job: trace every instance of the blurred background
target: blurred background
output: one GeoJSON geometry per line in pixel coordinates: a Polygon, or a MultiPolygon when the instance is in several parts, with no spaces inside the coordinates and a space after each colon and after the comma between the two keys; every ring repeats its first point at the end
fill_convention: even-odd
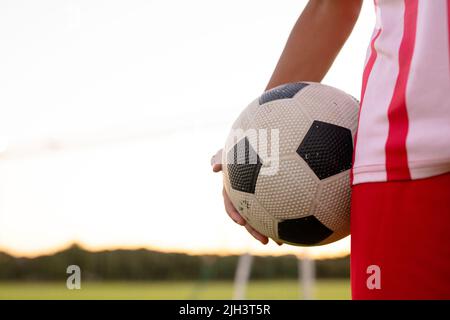
{"type": "MultiPolygon", "coordinates": [[[[263,91],[291,29],[307,1],[271,0],[224,1],[198,0],[88,0],[0,0],[0,298],[45,298],[226,299],[234,297],[257,299],[349,298],[349,238],[321,247],[308,249],[290,246],[261,245],[226,216],[221,203],[221,175],[210,172],[210,157],[222,146],[232,122],[246,105],[263,91]],[[72,264],[79,265],[82,273],[82,290],[66,290],[66,267],[72,264]]],[[[353,33],[324,81],[359,98],[362,71],[375,16],[372,2],[366,0],[353,33]]]]}

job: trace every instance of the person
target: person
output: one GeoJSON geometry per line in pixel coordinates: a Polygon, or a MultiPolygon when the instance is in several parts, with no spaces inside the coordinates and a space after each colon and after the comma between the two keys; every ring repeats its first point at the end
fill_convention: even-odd
{"type": "MultiPolygon", "coordinates": [[[[352,188],[351,223],[351,286],[353,299],[450,299],[450,31],[450,0],[375,0],[376,23],[367,53],[362,80],[360,117],[356,136],[353,166],[351,174],[352,188]]],[[[300,81],[321,81],[350,34],[359,16],[362,0],[310,0],[293,28],[266,90],[285,83],[300,81]]],[[[246,228],[249,233],[263,244],[268,243],[268,238],[248,225],[233,206],[224,190],[223,195],[226,211],[232,220],[246,228]]],[[[221,171],[220,157],[215,157],[213,172],[221,171]]]]}

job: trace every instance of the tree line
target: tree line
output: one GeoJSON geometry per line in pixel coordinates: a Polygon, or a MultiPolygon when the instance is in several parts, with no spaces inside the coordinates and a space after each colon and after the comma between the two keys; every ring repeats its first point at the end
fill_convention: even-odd
{"type": "MultiPolygon", "coordinates": [[[[33,258],[16,257],[0,252],[0,281],[33,280],[59,280],[67,278],[66,270],[69,265],[78,265],[82,271],[83,280],[132,280],[141,281],[164,280],[229,280],[233,279],[239,256],[235,255],[224,256],[214,255],[192,255],[180,253],[168,253],[143,249],[131,250],[117,250],[92,252],[84,249],[77,245],[72,245],[71,247],[51,255],[46,255],[33,258]]],[[[289,279],[298,277],[297,258],[291,254],[282,256],[255,256],[252,263],[251,279],[289,279]]],[[[321,260],[316,260],[316,277],[321,278],[348,278],[350,273],[349,256],[340,258],[321,260]]]]}

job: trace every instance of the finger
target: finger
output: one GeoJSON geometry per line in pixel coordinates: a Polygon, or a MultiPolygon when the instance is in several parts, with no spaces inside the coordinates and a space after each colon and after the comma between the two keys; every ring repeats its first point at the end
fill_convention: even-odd
{"type": "Polygon", "coordinates": [[[222,164],[213,164],[212,167],[213,172],[220,172],[222,169],[222,164]]]}
{"type": "Polygon", "coordinates": [[[268,237],[265,236],[258,232],[254,229],[248,224],[246,224],[245,227],[250,234],[257,240],[264,244],[264,245],[268,243],[268,237]]]}
{"type": "Polygon", "coordinates": [[[240,225],[244,226],[246,223],[245,219],[243,218],[235,208],[233,205],[226,192],[224,188],[223,190],[223,194],[225,209],[230,218],[235,222],[240,225]]]}
{"type": "Polygon", "coordinates": [[[280,246],[283,245],[283,242],[276,241],[274,240],[275,243],[280,246]]]}
{"type": "Polygon", "coordinates": [[[211,159],[211,164],[213,168],[213,171],[216,172],[220,171],[222,168],[222,149],[221,149],[216,152],[216,153],[211,159]]]}

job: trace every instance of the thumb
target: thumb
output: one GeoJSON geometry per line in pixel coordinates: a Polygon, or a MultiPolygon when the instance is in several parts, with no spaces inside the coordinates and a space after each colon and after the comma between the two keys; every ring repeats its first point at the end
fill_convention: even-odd
{"type": "Polygon", "coordinates": [[[216,152],[216,153],[211,159],[211,163],[213,171],[214,172],[218,172],[222,170],[222,149],[221,149],[216,152]]]}

